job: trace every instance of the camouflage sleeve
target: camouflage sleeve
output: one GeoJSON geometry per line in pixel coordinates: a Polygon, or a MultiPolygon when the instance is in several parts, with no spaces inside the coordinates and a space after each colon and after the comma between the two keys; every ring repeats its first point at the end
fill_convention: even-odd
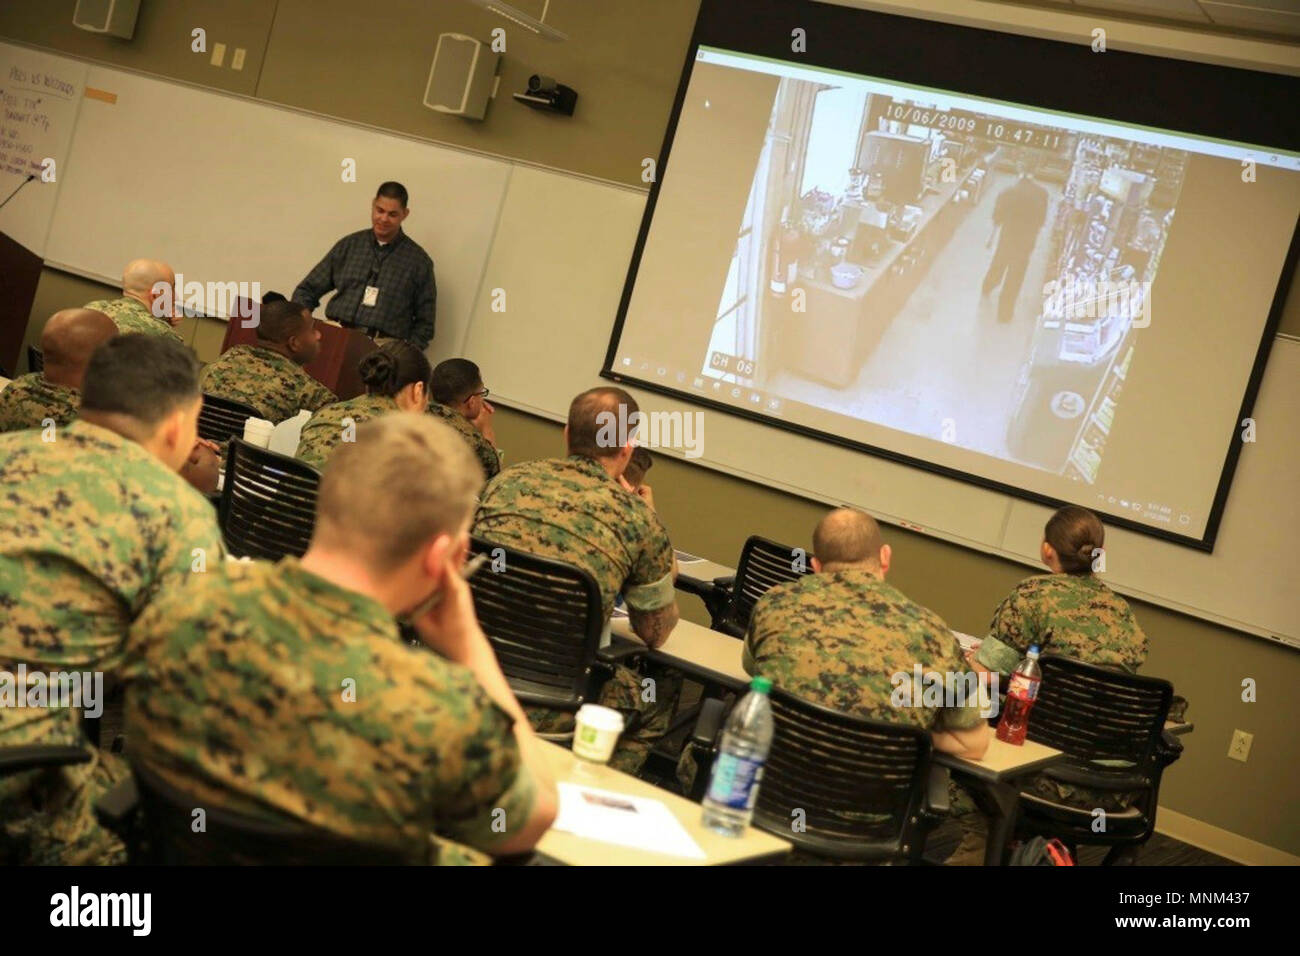
{"type": "Polygon", "coordinates": [[[673,549],[666,530],[658,516],[647,506],[643,506],[650,522],[650,527],[624,588],[624,595],[629,608],[637,611],[652,612],[671,605],[675,599],[673,576],[673,549]]]}
{"type": "Polygon", "coordinates": [[[164,531],[162,559],[159,563],[156,587],[164,586],[170,582],[183,583],[189,575],[219,569],[224,558],[224,548],[214,509],[210,503],[188,485],[183,485],[177,496],[177,508],[169,525],[164,531]]]}
{"type": "Polygon", "coordinates": [[[523,764],[513,732],[513,718],[492,701],[470,673],[464,672],[460,686],[448,689],[458,700],[458,727],[433,727],[441,756],[435,801],[436,813],[435,830],[470,847],[488,851],[525,822],[532,812],[536,799],[536,782],[523,764]]]}
{"type": "Polygon", "coordinates": [[[1012,673],[1035,638],[1029,619],[1030,611],[1029,603],[1018,586],[999,606],[995,612],[990,627],[990,634],[982,641],[975,660],[984,667],[1003,675],[1012,673]]]}
{"type": "Polygon", "coordinates": [[[338,401],[337,396],[322,384],[312,379],[309,385],[305,387],[299,401],[299,408],[314,412],[338,401]]]}

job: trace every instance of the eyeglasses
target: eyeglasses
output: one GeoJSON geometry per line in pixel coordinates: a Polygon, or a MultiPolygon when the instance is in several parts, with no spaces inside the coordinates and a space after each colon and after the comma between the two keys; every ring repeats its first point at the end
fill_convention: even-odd
{"type": "Polygon", "coordinates": [[[466,399],[475,397],[486,398],[488,395],[490,390],[485,387],[480,390],[471,393],[466,399]]]}

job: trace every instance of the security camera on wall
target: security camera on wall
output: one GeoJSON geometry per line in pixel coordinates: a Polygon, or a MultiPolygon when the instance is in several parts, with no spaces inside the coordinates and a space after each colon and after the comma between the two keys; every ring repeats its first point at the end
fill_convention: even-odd
{"type": "Polygon", "coordinates": [[[74,26],[89,32],[106,34],[127,39],[132,38],[134,31],[139,8],[139,0],[77,0],[73,20],[74,26]]]}
{"type": "Polygon", "coordinates": [[[484,118],[490,99],[495,95],[498,80],[496,74],[501,57],[486,44],[472,37],[454,33],[443,33],[439,37],[423,101],[425,106],[436,111],[480,120],[484,118]]]}
{"type": "Polygon", "coordinates": [[[578,95],[576,91],[557,82],[554,78],[538,74],[529,77],[526,93],[513,93],[514,99],[535,109],[559,113],[572,117],[578,95]]]}

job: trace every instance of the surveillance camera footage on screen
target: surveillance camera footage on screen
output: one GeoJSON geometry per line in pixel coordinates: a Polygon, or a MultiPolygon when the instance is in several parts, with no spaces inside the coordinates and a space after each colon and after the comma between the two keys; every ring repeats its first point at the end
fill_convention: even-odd
{"type": "Polygon", "coordinates": [[[781,425],[1032,497],[1075,502],[1194,543],[1204,538],[1247,390],[1300,213],[1300,154],[1059,112],[700,46],[696,56],[608,368],[615,375],[740,409],[781,425]]]}

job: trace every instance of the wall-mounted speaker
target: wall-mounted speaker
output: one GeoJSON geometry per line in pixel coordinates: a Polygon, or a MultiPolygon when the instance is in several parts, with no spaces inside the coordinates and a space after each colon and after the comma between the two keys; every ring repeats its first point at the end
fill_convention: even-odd
{"type": "Polygon", "coordinates": [[[73,21],[75,27],[91,32],[106,34],[127,39],[132,39],[139,9],[140,0],[77,0],[73,21]]]}
{"type": "Polygon", "coordinates": [[[495,93],[497,80],[496,73],[501,57],[487,45],[471,37],[453,33],[443,33],[439,37],[423,101],[424,106],[437,111],[479,120],[484,118],[489,101],[495,93]]]}

